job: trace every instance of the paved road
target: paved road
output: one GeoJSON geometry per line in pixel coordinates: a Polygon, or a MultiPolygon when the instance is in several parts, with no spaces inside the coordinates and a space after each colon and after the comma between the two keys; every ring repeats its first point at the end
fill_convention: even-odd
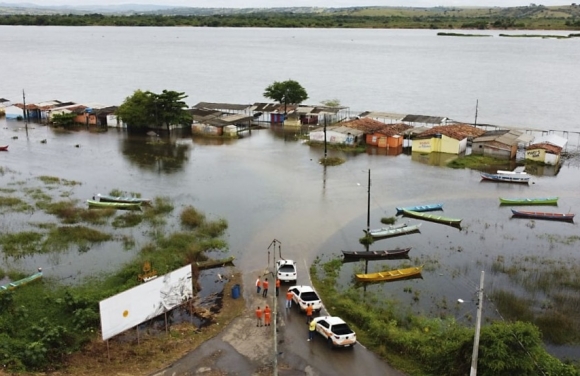
{"type": "MultiPolygon", "coordinates": [[[[156,376],[171,376],[200,374],[205,375],[271,375],[273,370],[274,348],[274,327],[257,327],[253,312],[258,305],[262,307],[266,304],[274,306],[274,288],[270,292],[268,298],[260,297],[252,287],[258,271],[244,275],[244,297],[249,304],[246,314],[236,319],[218,336],[210,340],[166,369],[154,374],[156,376]]],[[[305,316],[295,307],[289,310],[284,309],[284,296],[289,284],[281,286],[280,295],[276,303],[279,308],[277,340],[278,344],[278,374],[282,376],[304,375],[321,376],[349,376],[359,374],[364,371],[365,376],[405,376],[396,370],[359,344],[350,349],[329,349],[324,340],[317,334],[312,342],[307,341],[308,331],[305,316]]],[[[309,284],[307,275],[300,273],[299,283],[309,284]]]]}

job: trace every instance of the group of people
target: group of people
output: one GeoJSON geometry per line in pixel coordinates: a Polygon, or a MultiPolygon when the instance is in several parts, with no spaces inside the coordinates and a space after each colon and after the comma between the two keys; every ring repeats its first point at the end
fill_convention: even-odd
{"type": "Polygon", "coordinates": [[[257,327],[266,326],[270,326],[271,324],[271,311],[268,305],[267,304],[262,312],[262,310],[259,305],[256,311],[257,323],[257,327]],[[262,324],[262,314],[264,318],[264,324],[262,324]]]}
{"type": "MultiPolygon", "coordinates": [[[[261,277],[259,275],[256,281],[256,286],[257,294],[260,294],[261,290],[262,292],[262,296],[266,299],[269,287],[268,277],[267,279],[266,277],[264,281],[261,281],[261,277]]],[[[279,295],[280,281],[277,277],[276,280],[275,284],[276,290],[276,297],[280,296],[279,295]]]]}

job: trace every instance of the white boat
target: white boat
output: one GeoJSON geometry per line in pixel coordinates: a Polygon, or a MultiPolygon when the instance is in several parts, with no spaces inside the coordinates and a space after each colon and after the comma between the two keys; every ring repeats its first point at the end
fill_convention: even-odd
{"type": "Polygon", "coordinates": [[[362,230],[364,231],[374,238],[380,238],[396,236],[414,232],[419,231],[420,223],[415,225],[410,225],[410,226],[406,224],[370,230],[362,230]]]}

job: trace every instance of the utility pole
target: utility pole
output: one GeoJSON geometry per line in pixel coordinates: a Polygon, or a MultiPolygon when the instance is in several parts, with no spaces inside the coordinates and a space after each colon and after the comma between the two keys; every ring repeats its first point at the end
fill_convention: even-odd
{"type": "MultiPolygon", "coordinates": [[[[370,198],[371,178],[371,171],[369,168],[368,173],[368,178],[367,199],[367,234],[370,234],[370,198]]],[[[365,262],[365,274],[369,273],[368,272],[368,259],[366,259],[365,262]]],[[[367,243],[365,245],[367,253],[369,250],[369,244],[367,243]]]]}
{"type": "Polygon", "coordinates": [[[478,109],[478,100],[476,100],[476,104],[475,117],[474,126],[477,126],[478,109]]]}
{"type": "MultiPolygon", "coordinates": [[[[273,347],[274,351],[273,368],[273,375],[276,376],[278,375],[277,368],[277,360],[278,356],[277,343],[277,303],[278,297],[274,295],[274,300],[272,314],[273,312],[273,338],[274,342],[273,347]]],[[[278,244],[278,249],[281,255],[281,243],[278,239],[274,239],[269,246],[268,249],[273,248],[274,275],[274,287],[276,284],[277,277],[276,260],[276,244],[278,244]]]]}
{"type": "Polygon", "coordinates": [[[327,116],[325,113],[324,118],[324,159],[326,163],[327,153],[327,134],[326,130],[327,124],[327,116]]]}
{"type": "Polygon", "coordinates": [[[478,352],[480,335],[481,321],[482,312],[483,306],[483,298],[484,276],[484,271],[481,272],[480,285],[478,295],[478,306],[476,322],[476,328],[475,332],[472,359],[471,367],[470,376],[476,376],[477,372],[478,352]]]}
{"type": "Polygon", "coordinates": [[[27,114],[26,104],[25,97],[25,92],[23,88],[23,113],[25,122],[25,126],[26,132],[28,131],[27,124],[28,117],[27,114]]]}

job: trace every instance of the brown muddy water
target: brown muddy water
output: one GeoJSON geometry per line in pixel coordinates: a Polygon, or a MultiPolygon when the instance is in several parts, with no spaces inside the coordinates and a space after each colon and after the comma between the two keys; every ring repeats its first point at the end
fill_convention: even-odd
{"type": "MultiPolygon", "coordinates": [[[[329,150],[329,155],[347,159],[343,165],[325,168],[318,163],[324,149],[305,145],[301,136],[307,130],[287,131],[278,128],[255,130],[236,140],[199,139],[186,133],[177,133],[157,139],[113,129],[100,133],[85,130],[66,132],[31,123],[27,133],[22,122],[0,120],[0,144],[9,144],[9,152],[0,152],[0,196],[20,198],[34,206],[32,191],[36,189],[58,200],[78,200],[79,205],[96,194],[117,190],[139,193],[144,197],[167,196],[176,207],[164,231],[178,230],[180,210],[191,204],[212,219],[225,218],[229,225],[227,240],[238,267],[247,272],[266,267],[274,256],[267,249],[274,238],[281,242],[281,256],[298,261],[299,283],[309,284],[308,268],[317,256],[327,260],[339,256],[341,250],[365,250],[358,242],[367,224],[367,177],[371,169],[371,195],[370,228],[382,227],[380,218],[395,216],[397,206],[444,203],[442,215],[463,219],[461,229],[429,222],[399,217],[397,223],[422,223],[420,233],[376,241],[369,249],[412,247],[409,260],[374,261],[369,263],[369,272],[400,267],[411,264],[425,264],[423,278],[368,286],[367,290],[394,301],[411,314],[423,313],[433,317],[454,317],[468,325],[474,325],[476,293],[481,271],[485,271],[485,318],[515,318],[509,308],[514,304],[503,302],[501,312],[494,294],[507,292],[522,300],[526,317],[565,317],[565,322],[544,320],[554,327],[561,324],[580,332],[578,300],[580,262],[578,225],[573,223],[511,219],[510,207],[499,206],[499,197],[560,197],[558,207],[521,208],[541,211],[576,212],[580,206],[580,165],[575,161],[566,162],[560,169],[536,168],[530,185],[504,184],[481,182],[479,173],[471,169],[455,170],[441,166],[456,156],[400,154],[373,149],[357,156],[329,150]],[[51,185],[39,180],[39,176],[49,176],[81,183],[51,185]]],[[[115,270],[119,265],[130,261],[135,253],[150,240],[150,231],[160,231],[143,224],[133,228],[113,229],[104,225],[90,226],[114,234],[113,240],[81,248],[72,246],[61,251],[15,258],[2,255],[0,268],[32,273],[41,265],[48,278],[71,284],[98,273],[115,270]],[[134,246],[127,247],[120,239],[132,238],[134,246]]],[[[17,212],[8,207],[0,207],[2,218],[0,229],[3,233],[35,230],[35,224],[56,220],[39,209],[17,212]]],[[[354,282],[353,274],[365,269],[361,263],[348,263],[341,268],[341,285],[347,286],[354,282]]],[[[578,345],[549,345],[550,351],[560,357],[579,358],[578,345]]]]}

